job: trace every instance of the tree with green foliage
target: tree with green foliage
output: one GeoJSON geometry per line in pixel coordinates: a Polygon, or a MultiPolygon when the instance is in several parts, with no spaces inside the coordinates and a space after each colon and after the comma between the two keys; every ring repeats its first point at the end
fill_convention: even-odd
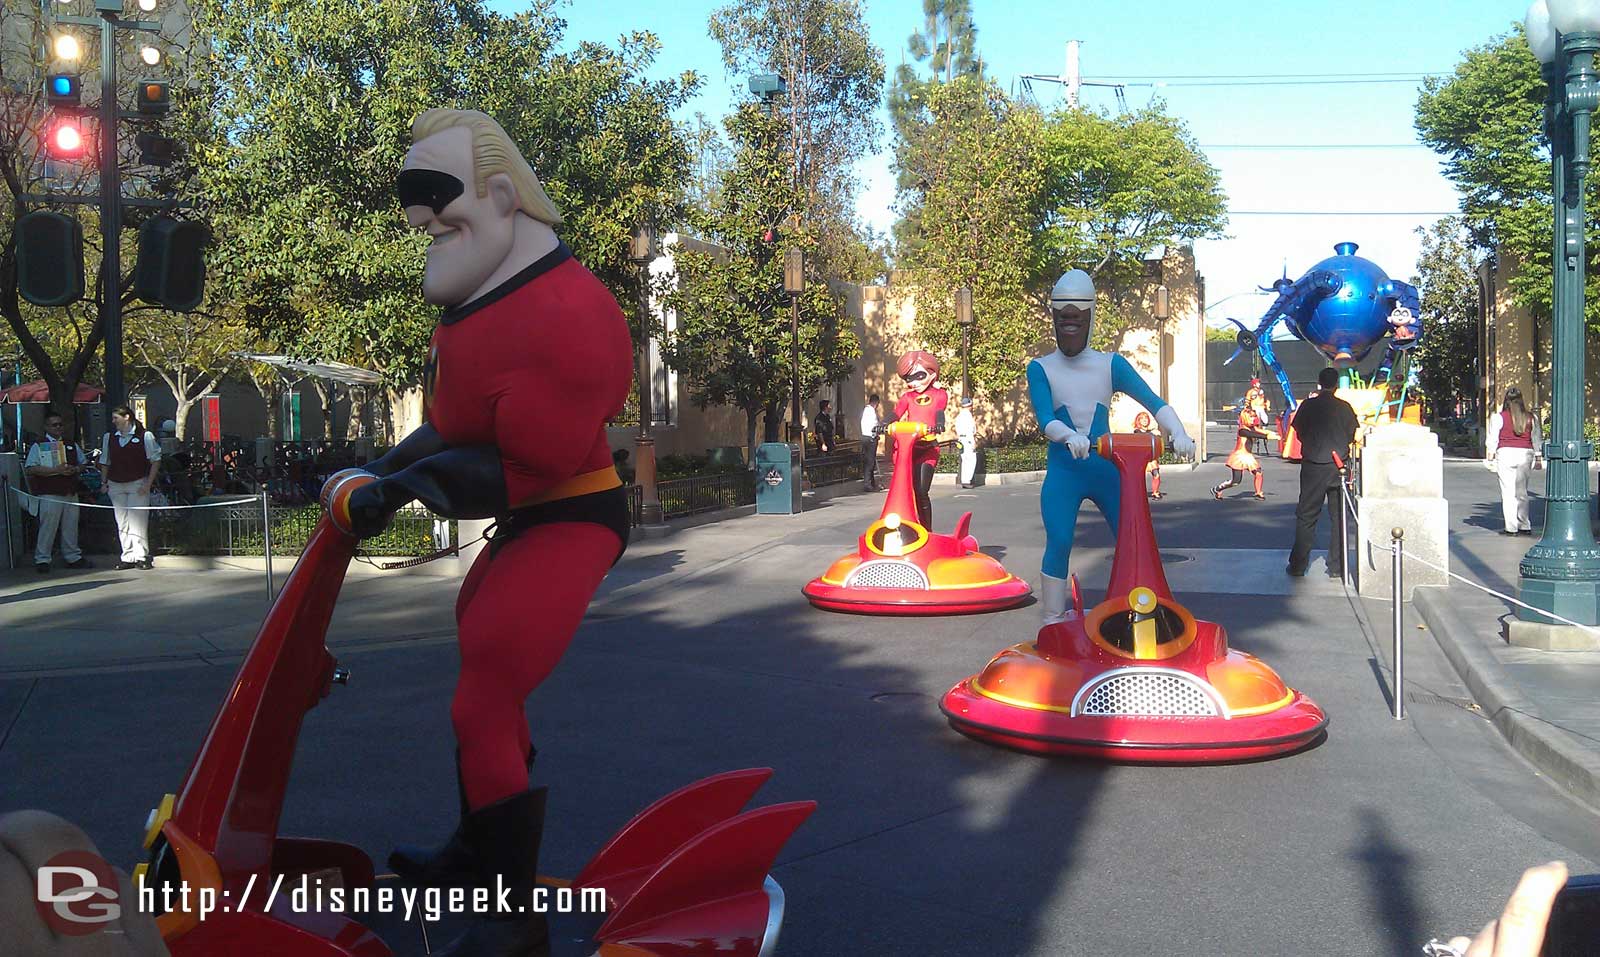
{"type": "Polygon", "coordinates": [[[1040,253],[1049,279],[1071,267],[1086,269],[1114,303],[1128,283],[1140,275],[1145,255],[1159,247],[1219,237],[1226,220],[1226,201],[1217,172],[1180,119],[1169,114],[1162,102],[1138,112],[1115,115],[1066,107],[1048,116],[1043,123],[1039,155],[1044,181],[1037,200],[1040,253]]]}
{"type": "Polygon", "coordinates": [[[915,155],[926,152],[925,140],[931,133],[930,94],[935,86],[982,73],[976,50],[977,29],[973,21],[970,0],[923,0],[924,25],[908,38],[907,46],[913,63],[902,62],[896,71],[888,93],[888,107],[895,136],[895,151],[899,188],[902,193],[902,215],[895,227],[896,244],[909,251],[919,244],[921,221],[915,155]],[[926,67],[928,76],[920,75],[918,66],[926,67]]]}
{"type": "MultiPolygon", "coordinates": [[[[1468,51],[1450,76],[1426,78],[1415,109],[1416,125],[1421,140],[1444,157],[1445,173],[1462,193],[1462,220],[1478,250],[1517,263],[1506,284],[1518,303],[1542,320],[1551,315],[1552,278],[1553,206],[1549,145],[1543,127],[1545,88],[1539,65],[1520,30],[1468,51]]],[[[1589,329],[1600,330],[1600,270],[1596,270],[1597,236],[1590,225],[1585,318],[1589,329]]],[[[1584,186],[1591,210],[1600,199],[1600,176],[1592,172],[1584,186]]]]}
{"type": "Polygon", "coordinates": [[[961,335],[952,307],[955,288],[971,287],[977,326],[970,353],[970,377],[976,390],[1009,390],[1024,370],[1018,357],[1032,355],[1045,333],[1036,281],[1041,266],[1034,228],[1043,173],[1039,154],[1042,130],[1038,112],[1015,106],[996,85],[974,75],[927,87],[928,134],[914,149],[901,152],[896,159],[917,185],[911,196],[918,212],[921,243],[900,250],[899,268],[915,294],[917,335],[935,350],[950,356],[960,347],[961,335]]]}
{"type": "Polygon", "coordinates": [[[342,0],[296,5],[273,0],[194,0],[194,32],[199,50],[189,82],[195,107],[186,116],[195,150],[195,197],[204,205],[217,239],[211,256],[214,298],[260,335],[299,357],[333,359],[377,370],[395,387],[415,379],[436,314],[419,294],[426,239],[409,229],[393,197],[393,183],[410,143],[410,121],[423,109],[436,106],[474,107],[496,117],[531,161],[567,220],[560,233],[581,260],[610,284],[633,314],[627,237],[640,220],[675,221],[688,173],[689,155],[671,115],[699,86],[693,73],[660,82],[643,79],[660,46],[648,33],[628,34],[616,48],[585,42],[569,53],[556,53],[564,26],[547,0],[514,17],[495,15],[474,0],[342,0]]]}
{"type": "Polygon", "coordinates": [[[872,44],[860,0],[743,0],[715,10],[709,21],[710,34],[721,45],[725,68],[742,83],[750,74],[773,73],[783,77],[788,93],[773,100],[771,110],[785,121],[796,201],[790,212],[798,218],[798,229],[813,237],[822,275],[847,281],[864,282],[882,273],[883,257],[874,253],[872,239],[855,215],[855,197],[859,188],[854,164],[873,152],[881,128],[878,117],[884,79],[883,52],[872,44]]]}
{"type": "Polygon", "coordinates": [[[176,437],[181,440],[186,437],[189,411],[202,397],[214,391],[221,379],[238,365],[235,354],[246,349],[250,342],[248,330],[234,317],[201,310],[182,314],[150,305],[130,309],[126,316],[128,355],[134,365],[148,370],[159,378],[176,400],[176,437]]]}
{"type": "MultiPolygon", "coordinates": [[[[675,314],[676,328],[664,337],[664,360],[685,378],[691,398],[699,406],[728,405],[745,412],[747,445],[753,459],[757,419],[765,414],[765,440],[778,441],[785,407],[790,403],[792,381],[790,300],[783,292],[783,246],[797,245],[811,253],[817,246],[813,235],[789,234],[780,245],[763,242],[763,231],[796,203],[786,146],[787,123],[747,103],[726,119],[727,133],[736,150],[707,214],[697,220],[700,235],[717,245],[702,249],[685,243],[674,251],[676,282],[664,294],[664,307],[675,314]]],[[[842,315],[842,302],[829,289],[808,254],[807,284],[799,300],[800,386],[803,395],[848,375],[860,350],[851,325],[842,315]]]]}
{"type": "Polygon", "coordinates": [[[1446,217],[1425,228],[1417,228],[1423,242],[1412,283],[1420,291],[1424,337],[1411,356],[1422,391],[1431,401],[1435,415],[1452,413],[1458,399],[1466,403],[1465,412],[1476,422],[1487,414],[1475,408],[1480,296],[1476,270],[1478,260],[1460,217],[1446,217]]]}

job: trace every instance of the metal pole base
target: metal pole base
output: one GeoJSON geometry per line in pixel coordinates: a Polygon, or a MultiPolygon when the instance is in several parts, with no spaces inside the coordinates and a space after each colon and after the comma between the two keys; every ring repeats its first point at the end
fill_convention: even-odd
{"type": "MultiPolygon", "coordinates": [[[[1581,624],[1590,625],[1600,624],[1600,581],[1580,581],[1537,579],[1518,577],[1518,596],[1523,602],[1581,624]]],[[[1528,609],[1518,607],[1517,615],[1520,620],[1555,624],[1555,621],[1528,609]]]]}
{"type": "Polygon", "coordinates": [[[648,526],[661,525],[665,519],[657,488],[657,467],[654,438],[650,436],[636,436],[635,480],[641,487],[641,524],[648,526]]]}

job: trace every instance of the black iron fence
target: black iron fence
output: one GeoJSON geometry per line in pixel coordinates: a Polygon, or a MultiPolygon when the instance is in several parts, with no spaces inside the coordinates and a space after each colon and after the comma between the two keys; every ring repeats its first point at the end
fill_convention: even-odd
{"type": "Polygon", "coordinates": [[[838,454],[824,457],[808,458],[804,461],[803,472],[805,478],[813,488],[822,487],[852,481],[862,481],[862,455],[857,452],[852,454],[838,454]]]}
{"type": "Polygon", "coordinates": [[[659,482],[657,488],[664,516],[669,519],[711,511],[755,504],[755,484],[752,472],[742,470],[737,472],[687,477],[659,482]]]}
{"type": "MultiPolygon", "coordinates": [[[[201,555],[260,558],[264,553],[261,506],[258,500],[243,504],[195,509],[164,509],[151,511],[146,534],[153,555],[201,555]]],[[[456,522],[440,519],[421,507],[408,507],[398,512],[392,525],[382,534],[363,541],[361,550],[373,556],[408,557],[425,555],[459,542],[456,522]]],[[[271,508],[273,555],[292,556],[300,553],[322,514],[318,506],[275,506],[271,508]]],[[[114,514],[107,509],[85,509],[80,518],[80,542],[88,554],[115,555],[119,550],[114,514]]],[[[29,520],[28,552],[37,533],[36,520],[29,520]]]]}

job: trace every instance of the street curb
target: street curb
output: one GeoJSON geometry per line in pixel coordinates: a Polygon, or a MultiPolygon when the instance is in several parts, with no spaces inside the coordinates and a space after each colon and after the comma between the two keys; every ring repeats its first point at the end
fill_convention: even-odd
{"type": "Polygon", "coordinates": [[[1600,810],[1600,755],[1582,743],[1578,738],[1538,717],[1536,704],[1527,698],[1492,652],[1476,637],[1479,629],[1451,604],[1449,587],[1421,586],[1414,591],[1413,604],[1437,642],[1490,720],[1516,751],[1553,781],[1592,809],[1600,810]]]}

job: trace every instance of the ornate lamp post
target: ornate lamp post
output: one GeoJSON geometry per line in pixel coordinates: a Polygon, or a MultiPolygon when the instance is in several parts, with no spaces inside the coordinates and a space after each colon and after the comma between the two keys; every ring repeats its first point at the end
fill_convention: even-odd
{"type": "MultiPolygon", "coordinates": [[[[1600,97],[1594,58],[1600,50],[1600,4],[1594,0],[1534,0],[1524,21],[1530,45],[1542,64],[1546,88],[1546,131],[1551,144],[1555,201],[1553,367],[1551,438],[1544,450],[1548,461],[1545,527],[1540,541],[1527,552],[1519,567],[1520,599],[1535,607],[1590,626],[1600,622],[1600,549],[1591,530],[1587,466],[1594,450],[1582,433],[1585,401],[1584,349],[1585,217],[1583,184],[1590,165],[1590,121],[1600,97]]],[[[1519,609],[1519,617],[1534,621],[1545,620],[1536,613],[1519,609]]]]}
{"type": "Polygon", "coordinates": [[[969,377],[969,357],[971,332],[975,321],[973,311],[973,295],[970,287],[961,287],[955,291],[955,307],[956,319],[962,331],[962,398],[972,396],[969,377]]]}
{"type": "Polygon", "coordinates": [[[635,480],[641,487],[641,522],[646,525],[657,525],[663,521],[663,513],[658,494],[655,448],[651,428],[653,416],[649,324],[651,309],[648,278],[650,264],[657,255],[655,229],[649,222],[642,222],[634,229],[630,241],[629,261],[636,267],[638,274],[637,288],[639,333],[637,378],[639,423],[635,454],[635,480]]]}
{"type": "Polygon", "coordinates": [[[1157,335],[1160,397],[1166,401],[1169,397],[1169,367],[1171,360],[1166,329],[1167,322],[1170,317],[1170,295],[1168,287],[1162,284],[1156,288],[1153,316],[1156,322],[1157,335]]]}
{"type": "Polygon", "coordinates": [[[803,461],[805,443],[804,438],[800,386],[798,325],[799,317],[799,300],[804,291],[805,284],[804,269],[804,251],[797,247],[790,247],[784,254],[784,291],[791,299],[792,427],[798,431],[799,444],[803,461]]]}

